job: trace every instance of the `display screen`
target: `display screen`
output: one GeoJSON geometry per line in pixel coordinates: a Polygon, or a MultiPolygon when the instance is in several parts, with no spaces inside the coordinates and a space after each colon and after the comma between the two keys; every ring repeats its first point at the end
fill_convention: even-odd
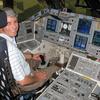
{"type": "Polygon", "coordinates": [[[70,33],[72,25],[71,23],[63,22],[62,28],[60,34],[68,36],[70,36],[70,33]]]}
{"type": "Polygon", "coordinates": [[[88,38],[83,36],[77,35],[76,35],[74,43],[74,47],[76,48],[85,50],[86,48],[88,38]]]}
{"type": "Polygon", "coordinates": [[[49,31],[55,32],[56,30],[57,20],[52,19],[48,19],[47,22],[46,30],[49,31]]]}
{"type": "Polygon", "coordinates": [[[26,29],[27,33],[32,33],[32,29],[27,29],[27,31],[26,29]]]}
{"type": "Polygon", "coordinates": [[[89,34],[91,26],[92,21],[87,19],[79,19],[78,25],[77,32],[85,34],[89,34]]]}
{"type": "Polygon", "coordinates": [[[94,34],[92,42],[92,44],[97,45],[95,46],[100,46],[100,31],[95,31],[94,34]]]}

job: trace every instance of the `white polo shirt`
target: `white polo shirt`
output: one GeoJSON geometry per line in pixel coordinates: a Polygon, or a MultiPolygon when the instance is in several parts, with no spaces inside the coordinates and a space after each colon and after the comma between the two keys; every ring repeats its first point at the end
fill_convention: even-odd
{"type": "Polygon", "coordinates": [[[23,80],[25,76],[30,74],[31,72],[29,64],[25,61],[25,58],[23,54],[17,47],[17,45],[15,41],[15,38],[12,38],[8,36],[7,35],[2,33],[2,35],[0,32],[0,36],[6,39],[7,41],[8,52],[9,58],[10,63],[12,72],[15,80],[18,81],[23,80]]]}

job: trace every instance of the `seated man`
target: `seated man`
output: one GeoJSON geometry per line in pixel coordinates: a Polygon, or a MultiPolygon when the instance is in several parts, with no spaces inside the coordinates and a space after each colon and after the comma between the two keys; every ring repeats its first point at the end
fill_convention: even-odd
{"type": "Polygon", "coordinates": [[[23,53],[18,49],[15,39],[16,34],[17,36],[18,26],[19,26],[18,23],[17,16],[15,12],[10,8],[5,8],[2,10],[6,13],[7,17],[7,25],[1,28],[0,36],[6,39],[7,40],[7,44],[8,52],[9,60],[11,67],[12,72],[15,80],[16,80],[16,82],[22,86],[30,86],[30,89],[28,90],[35,89],[42,86],[48,79],[49,78],[51,77],[54,72],[59,69],[59,68],[55,66],[51,66],[46,69],[37,71],[31,71],[31,69],[29,65],[26,60],[26,59],[41,60],[38,54],[31,55],[33,54],[29,53],[23,55],[23,53]]]}

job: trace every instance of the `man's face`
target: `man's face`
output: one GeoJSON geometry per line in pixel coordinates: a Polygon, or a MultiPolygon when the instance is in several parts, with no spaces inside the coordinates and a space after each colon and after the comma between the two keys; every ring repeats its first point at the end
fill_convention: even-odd
{"type": "Polygon", "coordinates": [[[7,26],[5,28],[4,26],[4,30],[5,34],[11,37],[15,37],[17,33],[18,29],[18,22],[16,17],[7,16],[7,26]]]}

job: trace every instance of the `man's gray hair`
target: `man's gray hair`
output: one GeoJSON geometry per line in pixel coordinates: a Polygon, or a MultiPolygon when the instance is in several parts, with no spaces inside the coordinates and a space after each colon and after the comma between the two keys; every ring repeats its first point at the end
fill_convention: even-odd
{"type": "Polygon", "coordinates": [[[18,17],[18,16],[12,8],[6,7],[2,9],[6,14],[7,16],[18,17]]]}

